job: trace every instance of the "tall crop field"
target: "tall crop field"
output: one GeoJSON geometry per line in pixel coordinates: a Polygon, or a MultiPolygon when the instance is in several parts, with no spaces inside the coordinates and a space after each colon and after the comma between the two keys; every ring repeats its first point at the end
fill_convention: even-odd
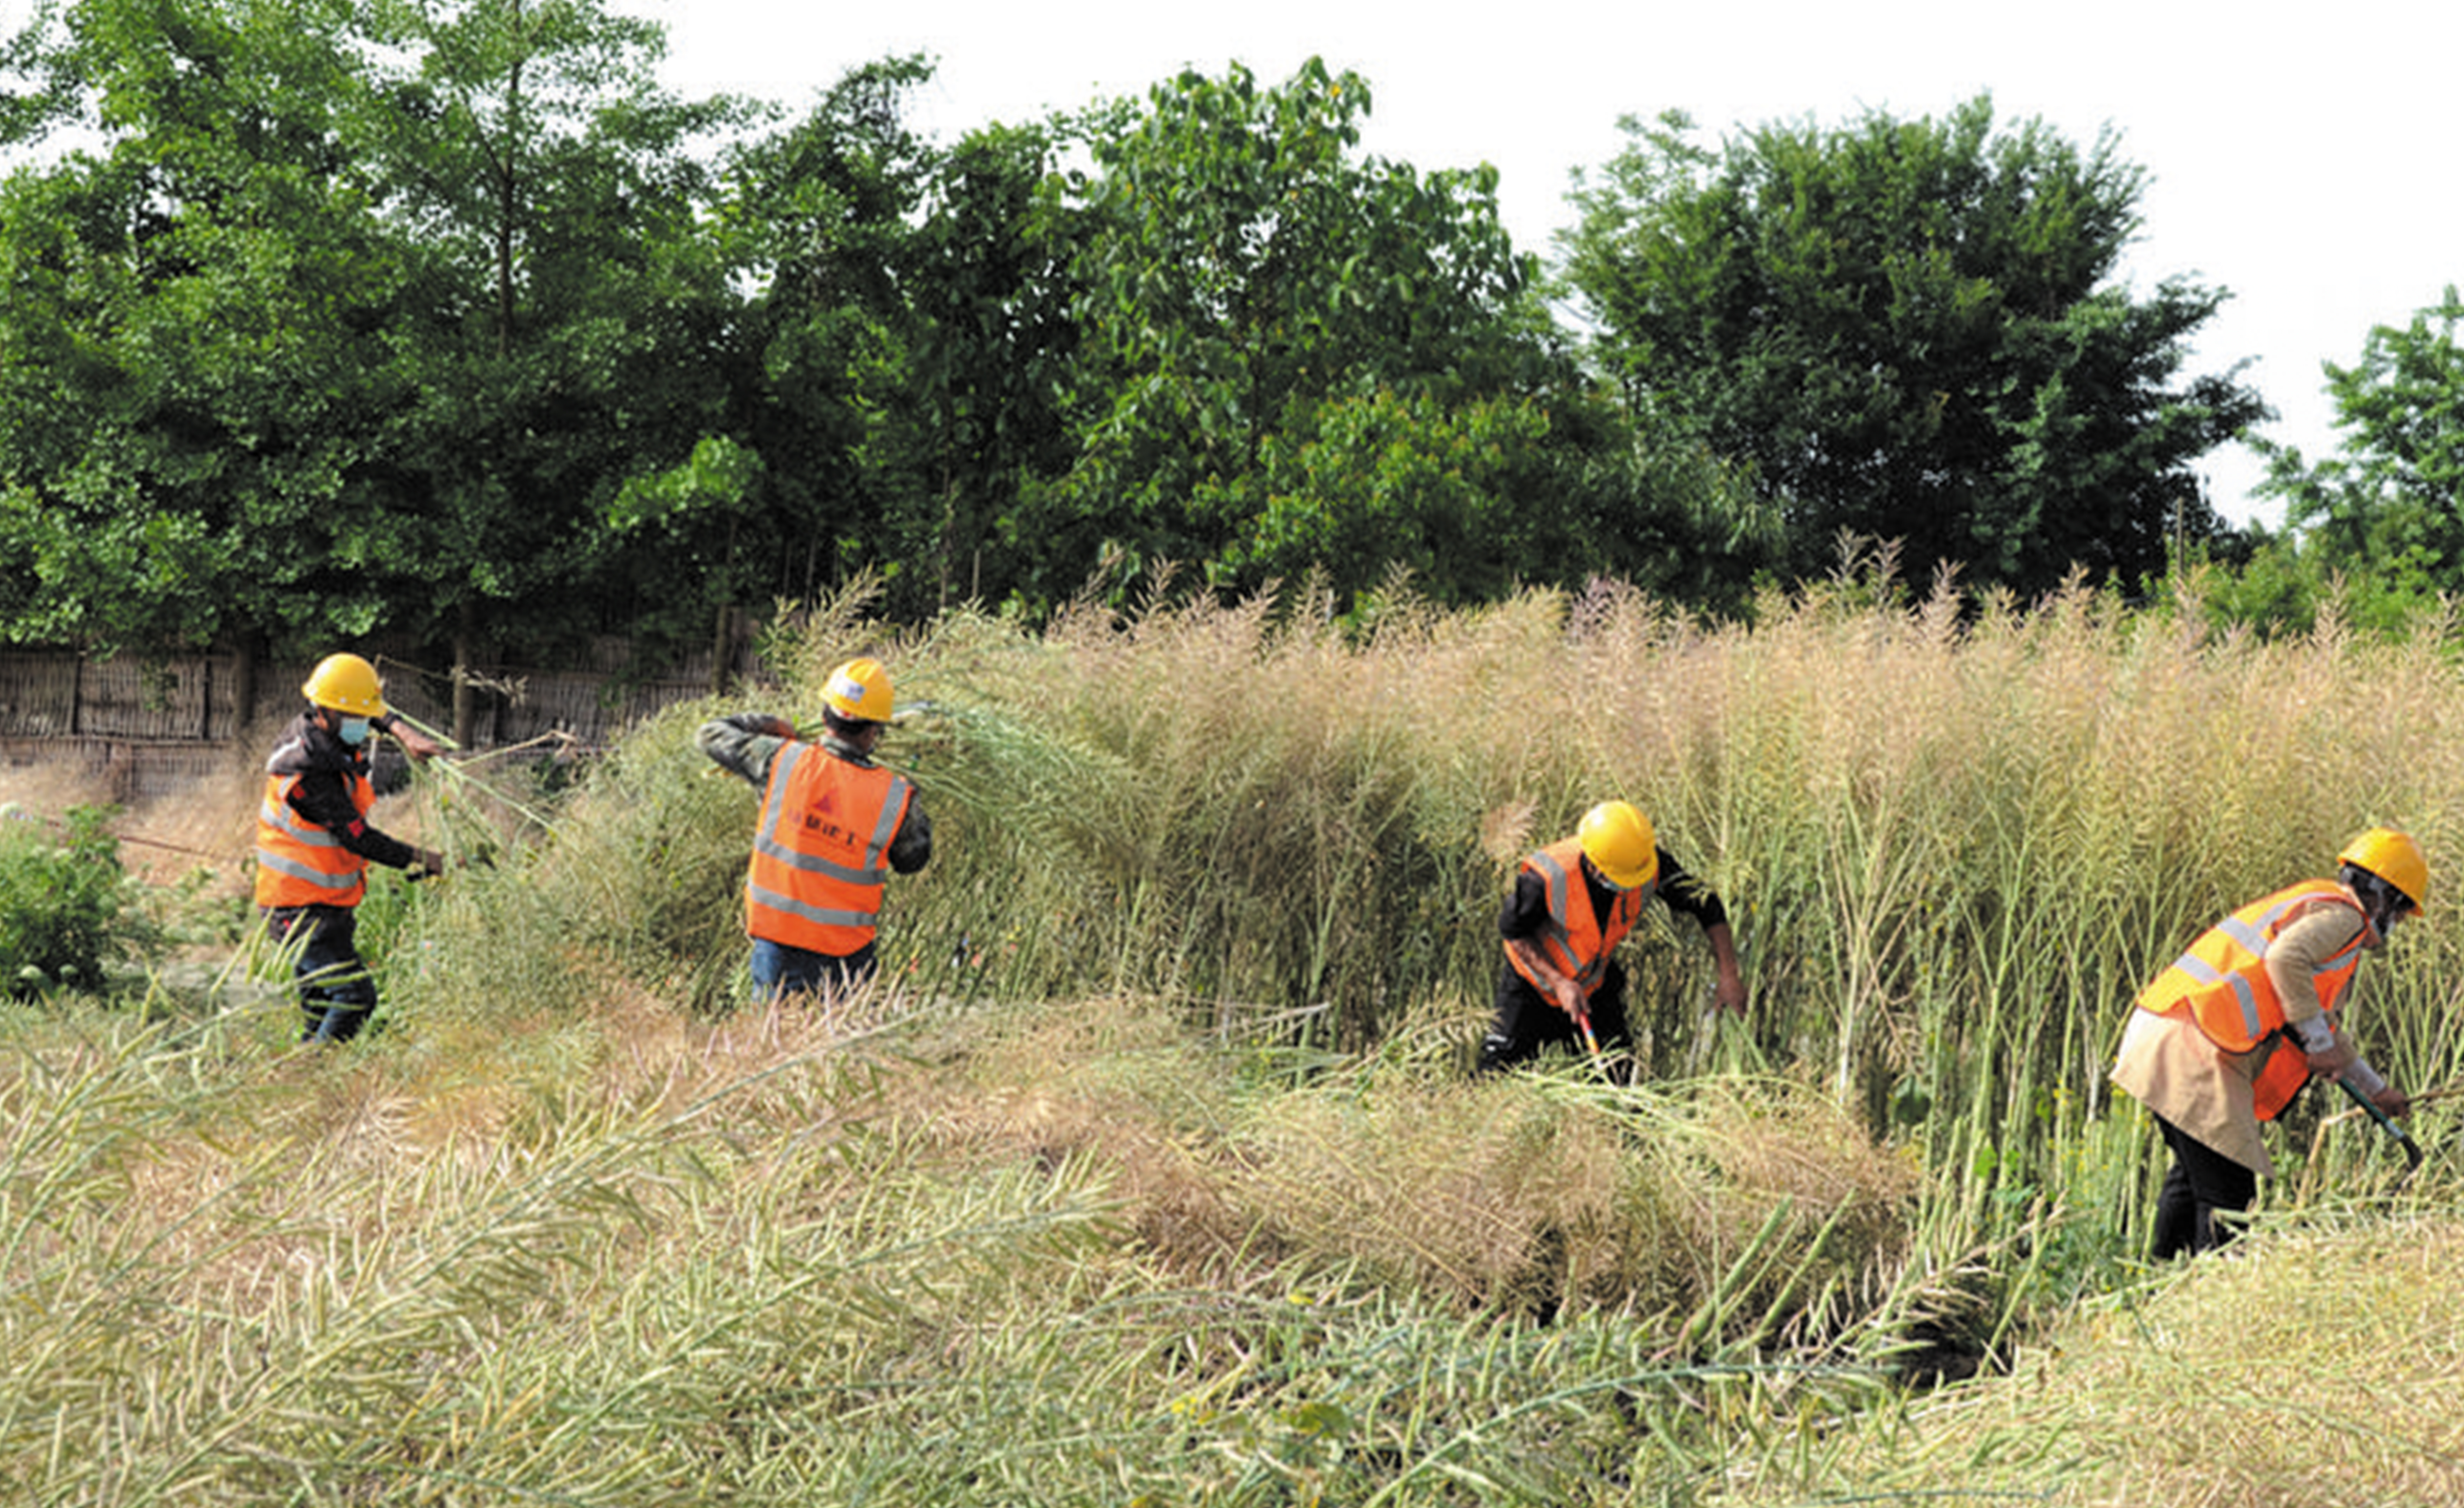
{"type": "Polygon", "coordinates": [[[438,768],[378,819],[488,864],[424,886],[380,884],[364,923],[387,1004],[378,1028],[344,1051],[303,1052],[269,957],[0,1008],[0,1484],[33,1502],[1108,1504],[2457,1501],[2464,1467],[2434,1397],[2453,1396],[2453,1103],[2432,1091],[2414,1121],[2432,1161],[2411,1179],[2372,1129],[2316,1094],[2277,1131],[2281,1174],[2233,1258],[2152,1270],[2140,1255],[2160,1156],[2147,1122],[2102,1077],[2136,988],[2211,918],[2265,889],[2323,872],[2352,831],[2405,826],[2431,856],[2431,911],[2365,967],[2350,1018],[2372,1060],[2417,1092],[2456,1082],[2457,678],[2451,623],[2390,644],[2324,627],[2279,644],[2211,630],[2194,598],[2133,607],[2083,591],[2022,611],[1860,575],[1761,605],[1751,627],[1695,623],[1617,588],[1457,612],[1392,600],[1370,625],[1332,623],[1305,591],[1249,604],[1078,610],[1041,631],[975,613],[892,632],[850,595],[779,636],[776,686],[654,718],[568,789],[548,793],[484,760],[438,768]],[[908,708],[883,756],[916,778],[937,833],[931,868],[891,882],[877,988],[781,1009],[746,998],[737,904],[756,793],[693,752],[693,728],[719,710],[813,713],[822,672],[858,651],[883,657],[908,708]],[[1467,1077],[1499,961],[1494,918],[1515,861],[1611,795],[1634,800],[1728,903],[1753,997],[1745,1022],[1707,1023],[1708,950],[1656,912],[1629,951],[1639,1039],[1630,1084],[1573,1060],[1482,1081],[1467,1077]],[[2273,1386],[2255,1352],[2301,1359],[2304,1431],[2233,1430],[2226,1415],[2273,1386]]]}

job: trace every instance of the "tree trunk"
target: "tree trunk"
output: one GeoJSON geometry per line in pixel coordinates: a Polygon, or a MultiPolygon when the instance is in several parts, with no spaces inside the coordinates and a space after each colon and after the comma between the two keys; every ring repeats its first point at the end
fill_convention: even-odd
{"type": "Polygon", "coordinates": [[[475,714],[474,672],[473,667],[475,610],[467,601],[458,611],[453,641],[451,735],[456,748],[471,749],[475,714]]]}
{"type": "Polygon", "coordinates": [[[235,740],[247,737],[253,721],[257,691],[258,634],[253,630],[244,629],[233,637],[233,667],[230,695],[232,708],[231,732],[235,740]]]}
{"type": "Polygon", "coordinates": [[[719,696],[725,693],[732,679],[735,635],[734,623],[736,611],[732,602],[721,601],[716,608],[713,645],[713,664],[709,687],[712,696],[719,696]]]}

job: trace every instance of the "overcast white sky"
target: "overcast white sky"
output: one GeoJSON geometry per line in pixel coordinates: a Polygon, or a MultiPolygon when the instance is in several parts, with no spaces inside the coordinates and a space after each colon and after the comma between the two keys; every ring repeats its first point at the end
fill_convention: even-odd
{"type": "MultiPolygon", "coordinates": [[[[1972,0],[1755,0],[1611,6],[1567,0],[1462,6],[1279,0],[1169,6],[1115,0],[883,0],[825,7],[763,0],[619,0],[670,29],[669,83],[689,94],[727,90],[803,103],[851,66],[896,52],[932,54],[937,78],[916,101],[915,124],[945,144],[979,124],[1023,121],[1104,97],[1138,95],[1188,65],[1218,75],[1234,59],[1278,83],[1311,55],[1368,78],[1374,98],[1362,150],[1427,170],[1490,162],[1501,170],[1501,209],[1519,246],[1543,254],[1570,217],[1563,200],[1571,168],[1601,165],[1619,148],[1618,117],[1685,109],[1708,139],[1782,118],[1839,124],[1871,106],[1900,117],[1936,116],[1988,89],[2002,122],[2039,116],[2083,148],[2110,124],[2125,158],[2147,171],[2143,234],[2124,271],[2139,293],[2176,273],[2233,294],[2198,345],[2189,369],[2203,374],[2250,359],[2244,377],[2282,416],[2271,430],[2316,461],[2338,445],[2320,363],[2353,364],[2372,324],[2403,324],[2464,276],[2464,195],[2454,188],[2459,123],[2453,101],[2464,8],[2377,0],[2278,10],[2201,0],[2080,0],[2068,7],[1979,6],[1972,0]]],[[[2257,468],[2235,447],[2207,469],[2217,504],[2229,518],[2275,517],[2245,499],[2257,468]]]]}

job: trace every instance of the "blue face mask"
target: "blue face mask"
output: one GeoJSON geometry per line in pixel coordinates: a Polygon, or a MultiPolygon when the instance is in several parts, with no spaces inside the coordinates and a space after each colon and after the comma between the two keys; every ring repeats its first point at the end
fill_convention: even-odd
{"type": "Polygon", "coordinates": [[[368,739],[371,730],[370,719],[347,717],[341,719],[337,735],[346,744],[355,746],[363,744],[368,739]]]}

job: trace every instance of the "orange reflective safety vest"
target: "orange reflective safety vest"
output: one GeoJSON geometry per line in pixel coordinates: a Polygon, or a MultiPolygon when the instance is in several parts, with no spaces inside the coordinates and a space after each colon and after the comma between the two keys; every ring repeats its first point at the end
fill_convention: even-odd
{"type": "MultiPolygon", "coordinates": [[[[302,820],[287,799],[300,776],[296,773],[268,776],[256,827],[254,904],[265,908],[285,908],[310,905],[355,907],[364,895],[366,861],[344,847],[331,832],[302,820]]],[[[376,799],[371,780],[362,772],[345,776],[351,799],[363,819],[376,799]]]]}
{"type": "MultiPolygon", "coordinates": [[[[1533,940],[1555,967],[1577,981],[1587,998],[1596,991],[1616,945],[1633,929],[1656,885],[1617,893],[1606,917],[1595,916],[1590,886],[1582,878],[1580,840],[1571,837],[1526,857],[1520,870],[1538,875],[1545,881],[1550,921],[1533,940]]],[[[1550,991],[1512,948],[1505,949],[1509,963],[1546,998],[1550,991]]]]}
{"type": "MultiPolygon", "coordinates": [[[[2338,884],[2321,879],[2293,885],[2242,907],[2205,932],[2141,994],[2139,1009],[2191,1019],[2217,1047],[2229,1053],[2248,1053],[2286,1027],[2282,1003],[2265,966],[2272,942],[2293,922],[2323,907],[2343,907],[2365,915],[2356,900],[2338,884]]],[[[2272,1120],[2308,1082],[2307,1060],[2297,1043],[2272,1054],[2254,1082],[2254,1108],[2259,1121],[2272,1120]]],[[[2350,944],[2314,970],[2313,981],[2331,1026],[2338,1000],[2356,973],[2365,943],[2373,935],[2366,922],[2350,944]]]]}
{"type": "Polygon", "coordinates": [[[833,956],[850,955],[873,940],[887,878],[886,856],[914,793],[911,781],[886,769],[844,760],[811,744],[792,740],[781,746],[773,759],[747,882],[747,933],[756,938],[833,956]]]}

